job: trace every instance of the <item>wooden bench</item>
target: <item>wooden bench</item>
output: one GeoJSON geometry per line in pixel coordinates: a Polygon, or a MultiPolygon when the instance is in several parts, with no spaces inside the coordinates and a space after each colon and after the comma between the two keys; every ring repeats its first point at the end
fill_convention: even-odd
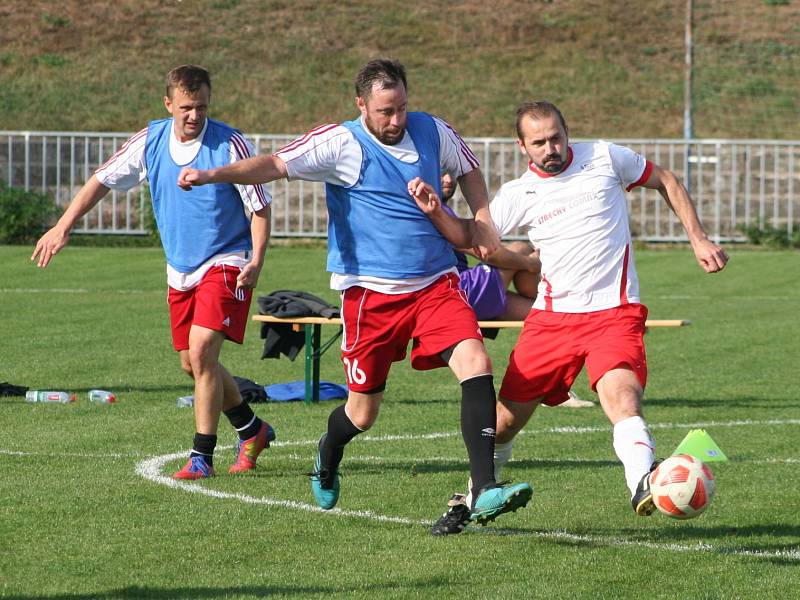
{"type": "MultiPolygon", "coordinates": [[[[253,321],[265,323],[276,323],[291,324],[294,331],[299,331],[303,328],[305,335],[305,393],[304,402],[308,404],[319,401],[320,360],[325,351],[338,339],[342,331],[342,320],[338,318],[308,317],[286,318],[280,318],[268,315],[257,314],[252,317],[253,321]],[[322,345],[321,338],[321,330],[323,325],[336,325],[340,328],[337,333],[322,345]]],[[[499,329],[522,328],[524,321],[499,321],[490,320],[477,322],[482,329],[499,329]]],[[[668,320],[660,320],[648,319],[645,324],[646,328],[657,327],[680,327],[689,325],[691,321],[678,319],[668,320]]]]}

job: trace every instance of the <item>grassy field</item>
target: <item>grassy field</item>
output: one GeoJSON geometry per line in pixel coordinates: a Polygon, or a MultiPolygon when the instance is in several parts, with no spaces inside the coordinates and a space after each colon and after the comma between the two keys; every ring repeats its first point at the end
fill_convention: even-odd
{"type": "MultiPolygon", "coordinates": [[[[0,8],[0,129],[22,130],[137,131],[149,120],[165,116],[162,100],[164,74],[179,63],[196,62],[209,67],[214,78],[213,115],[251,133],[299,134],[318,124],[354,118],[352,79],[358,67],[371,57],[387,54],[402,59],[409,69],[410,108],[430,111],[448,119],[466,136],[513,136],[514,109],[524,100],[543,97],[560,105],[575,137],[683,137],[685,2],[673,0],[599,2],[595,0],[463,1],[364,0],[341,2],[266,0],[118,0],[114,2],[75,0],[3,0],[0,8]]],[[[694,128],[696,137],[798,139],[800,103],[796,83],[800,77],[800,10],[796,0],[694,0],[694,128]]]]}
{"type": "MultiPolygon", "coordinates": [[[[690,328],[651,330],[647,335],[650,379],[644,407],[662,456],[670,454],[691,428],[705,428],[731,460],[713,464],[718,493],[711,508],[697,520],[679,523],[662,516],[635,518],[610,441],[610,427],[599,409],[542,408],[520,438],[505,476],[534,485],[534,498],[526,509],[448,539],[431,538],[427,531],[452,491],[464,486],[466,467],[458,425],[457,386],[447,371],[414,373],[406,363],[394,366],[379,423],[347,448],[339,508],[326,514],[315,509],[306,476],[332,403],[256,404],[256,412],[274,425],[279,439],[249,475],[227,476],[235,435],[223,425],[216,462],[220,476],[197,484],[171,482],[168,476],[184,462],[194,428],[190,411],[175,407],[175,399],[192,391],[169,344],[162,255],[159,249],[66,248],[44,272],[29,263],[30,247],[0,247],[4,271],[0,294],[0,382],[77,392],[80,400],[70,405],[29,404],[20,398],[0,398],[0,596],[19,599],[326,598],[790,598],[800,592],[800,454],[800,383],[797,378],[800,292],[798,252],[734,251],[724,273],[704,276],[687,250],[639,250],[637,264],[651,318],[690,318],[690,328]],[[92,405],[84,397],[94,386],[112,390],[120,397],[115,405],[92,405]]],[[[258,292],[302,288],[336,301],[327,286],[322,248],[271,247],[258,292]]],[[[244,346],[226,345],[222,359],[232,372],[265,384],[302,378],[302,364],[284,359],[261,361],[258,328],[250,326],[244,346]]],[[[486,344],[500,374],[515,336],[508,331],[486,344]]],[[[343,382],[335,348],[323,360],[323,379],[343,382]]],[[[581,396],[592,397],[583,376],[575,387],[581,396]]]]}

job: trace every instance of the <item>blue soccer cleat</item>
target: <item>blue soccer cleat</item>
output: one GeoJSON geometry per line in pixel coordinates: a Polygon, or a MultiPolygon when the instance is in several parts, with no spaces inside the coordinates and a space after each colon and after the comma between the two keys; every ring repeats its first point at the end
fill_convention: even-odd
{"type": "MultiPolygon", "coordinates": [[[[309,474],[311,482],[312,491],[316,502],[319,507],[325,510],[329,510],[335,507],[339,497],[340,487],[340,478],[338,473],[338,469],[330,470],[321,466],[320,453],[318,449],[313,472],[309,474]]],[[[325,438],[324,434],[319,443],[320,448],[325,438]]]]}
{"type": "Polygon", "coordinates": [[[513,512],[527,505],[533,494],[533,488],[528,483],[520,483],[506,486],[499,485],[482,490],[474,503],[470,519],[482,525],[487,524],[506,512],[513,512]]]}
{"type": "Polygon", "coordinates": [[[215,476],[215,472],[212,466],[208,464],[203,456],[199,455],[195,455],[190,457],[185,466],[179,471],[172,475],[172,479],[189,480],[194,480],[211,477],[215,476]]]}

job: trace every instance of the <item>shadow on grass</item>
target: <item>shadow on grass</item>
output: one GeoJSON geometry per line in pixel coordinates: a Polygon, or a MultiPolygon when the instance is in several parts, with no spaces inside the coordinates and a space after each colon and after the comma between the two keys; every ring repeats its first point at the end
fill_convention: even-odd
{"type": "Polygon", "coordinates": [[[143,385],[125,386],[126,387],[119,386],[103,387],[102,385],[98,385],[91,388],[80,388],[75,391],[79,392],[83,391],[87,392],[91,389],[109,389],[114,391],[127,392],[142,392],[146,393],[153,392],[184,392],[187,390],[191,391],[194,387],[193,381],[187,378],[186,383],[182,384],[150,386],[143,385]]]}
{"type": "MultiPolygon", "coordinates": [[[[800,539],[800,524],[794,523],[766,523],[738,526],[727,526],[723,525],[711,526],[703,526],[701,520],[697,525],[691,520],[676,522],[674,527],[659,530],[659,539],[666,538],[676,540],[695,539],[699,540],[720,539],[731,536],[744,537],[763,536],[794,537],[800,539]]],[[[643,533],[641,529],[627,528],[621,528],[613,530],[632,538],[641,537],[643,533]]]]}
{"type": "Polygon", "coordinates": [[[448,397],[404,398],[391,396],[387,391],[384,402],[385,401],[395,405],[406,405],[410,406],[423,405],[442,405],[440,404],[452,405],[460,402],[460,391],[458,388],[454,388],[452,396],[448,397]]]}
{"type": "Polygon", "coordinates": [[[18,595],[14,597],[20,600],[94,600],[101,598],[112,600],[142,599],[173,600],[185,598],[201,599],[239,597],[243,596],[260,598],[275,595],[305,597],[312,595],[339,594],[351,594],[357,592],[373,592],[377,594],[389,590],[431,590],[454,583],[437,577],[429,581],[388,583],[348,588],[319,585],[251,585],[220,587],[200,587],[162,588],[139,586],[129,586],[124,588],[90,592],[62,593],[47,595],[18,595]]]}
{"type": "Polygon", "coordinates": [[[678,528],[661,528],[649,531],[650,535],[644,533],[639,529],[624,528],[571,530],[557,529],[548,530],[520,527],[504,527],[496,529],[492,534],[518,536],[533,536],[559,546],[574,547],[606,548],[610,545],[632,546],[653,545],[653,552],[661,547],[668,551],[675,549],[669,545],[683,546],[689,551],[696,547],[696,551],[722,555],[748,556],[754,559],[767,561],[777,565],[790,566],[800,569],[800,562],[796,557],[797,547],[789,542],[761,543],[752,539],[753,536],[782,536],[784,540],[791,536],[800,535],[800,528],[795,524],[776,524],[739,527],[705,527],[683,524],[678,528]],[[719,543],[730,544],[724,546],[719,543]]]}
{"type": "MultiPolygon", "coordinates": [[[[800,538],[800,526],[796,523],[769,523],[741,526],[708,526],[696,525],[691,521],[676,523],[674,527],[660,528],[655,540],[649,535],[644,535],[640,529],[622,528],[606,531],[598,530],[592,533],[607,535],[620,535],[632,541],[682,544],[715,545],[714,552],[728,554],[751,552],[756,555],[760,553],[778,553],[790,551],[796,552],[797,547],[796,540],[800,538]],[[735,543],[738,538],[742,545],[736,548],[716,547],[717,543],[735,543]],[[777,538],[785,541],[761,542],[753,538],[777,538]],[[795,538],[794,543],[787,541],[788,538],[795,538]]],[[[775,557],[764,557],[777,562],[800,568],[800,561],[775,557]]]]}
{"type": "MultiPolygon", "coordinates": [[[[468,472],[468,460],[465,452],[460,454],[456,452],[451,460],[433,460],[421,458],[417,461],[412,457],[394,461],[389,459],[384,460],[379,463],[361,462],[356,459],[349,460],[345,457],[341,470],[343,474],[351,473],[368,474],[384,474],[388,472],[394,472],[413,475],[448,473],[463,473],[468,472]]],[[[564,461],[556,459],[526,460],[515,460],[513,464],[514,470],[525,469],[562,469],[566,466],[580,468],[588,468],[619,467],[619,462],[612,460],[574,460],[564,461]]]]}

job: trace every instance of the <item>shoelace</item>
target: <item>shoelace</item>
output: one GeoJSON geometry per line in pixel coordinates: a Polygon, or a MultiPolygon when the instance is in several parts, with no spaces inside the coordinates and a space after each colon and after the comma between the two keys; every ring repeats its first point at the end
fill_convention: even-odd
{"type": "MultiPolygon", "coordinates": [[[[305,474],[311,478],[317,477],[320,482],[320,486],[324,489],[333,489],[334,477],[331,476],[329,470],[325,469],[321,469],[317,471],[312,471],[305,474]]],[[[339,472],[338,474],[340,478],[343,478],[343,474],[339,472]]]]}

